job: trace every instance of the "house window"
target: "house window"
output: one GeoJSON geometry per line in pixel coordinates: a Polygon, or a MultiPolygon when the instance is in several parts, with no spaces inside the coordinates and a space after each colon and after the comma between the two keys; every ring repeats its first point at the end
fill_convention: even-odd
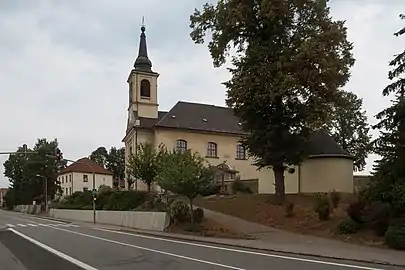
{"type": "Polygon", "coordinates": [[[142,98],[150,98],[150,83],[149,81],[144,79],[144,80],[141,81],[141,85],[140,94],[142,98]]]}
{"type": "Polygon", "coordinates": [[[207,146],[207,157],[217,157],[217,144],[213,142],[209,142],[207,146]]]}
{"type": "Polygon", "coordinates": [[[70,182],[72,182],[72,175],[69,176],[70,182]]]}
{"type": "Polygon", "coordinates": [[[83,175],[83,182],[88,182],[88,175],[83,175]]]}
{"type": "Polygon", "coordinates": [[[68,188],[66,188],[66,195],[69,195],[68,190],[68,188]]]}
{"type": "Polygon", "coordinates": [[[187,149],[187,141],[183,140],[177,140],[176,143],[176,150],[182,153],[184,153],[187,149]]]}
{"type": "Polygon", "coordinates": [[[131,145],[129,148],[129,154],[132,155],[133,153],[133,148],[131,145]]]}
{"type": "Polygon", "coordinates": [[[236,159],[241,160],[245,160],[246,158],[246,153],[245,148],[242,144],[238,144],[237,146],[236,153],[236,159]]]}
{"type": "Polygon", "coordinates": [[[85,187],[83,189],[84,192],[88,191],[88,189],[89,188],[85,187]]]}
{"type": "Polygon", "coordinates": [[[69,187],[69,194],[72,195],[72,187],[69,187]]]}

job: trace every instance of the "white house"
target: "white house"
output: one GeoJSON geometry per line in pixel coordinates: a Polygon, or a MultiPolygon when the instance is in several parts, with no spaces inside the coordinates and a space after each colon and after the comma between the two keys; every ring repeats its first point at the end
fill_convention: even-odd
{"type": "Polygon", "coordinates": [[[88,158],[81,158],[67,167],[61,170],[58,175],[58,181],[62,190],[62,195],[64,196],[73,194],[74,192],[81,191],[92,190],[93,188],[98,189],[102,185],[113,187],[113,173],[107,170],[101,166],[97,164],[88,158]],[[93,170],[95,175],[94,188],[93,185],[93,170]]]}

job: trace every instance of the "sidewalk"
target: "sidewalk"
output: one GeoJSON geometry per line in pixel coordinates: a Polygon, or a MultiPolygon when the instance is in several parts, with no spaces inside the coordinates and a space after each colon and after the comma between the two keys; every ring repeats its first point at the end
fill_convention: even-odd
{"type": "Polygon", "coordinates": [[[405,252],[361,246],[328,239],[320,238],[308,235],[301,235],[283,231],[262,225],[246,221],[239,218],[219,213],[204,208],[205,216],[218,222],[224,224],[232,224],[233,228],[242,232],[255,236],[256,240],[236,239],[229,239],[188,235],[173,233],[140,230],[117,226],[78,222],[84,225],[91,227],[124,231],[161,237],[206,243],[232,246],[234,247],[255,249],[265,251],[279,252],[291,254],[304,255],[327,258],[347,260],[361,262],[375,263],[405,267],[405,252]]]}

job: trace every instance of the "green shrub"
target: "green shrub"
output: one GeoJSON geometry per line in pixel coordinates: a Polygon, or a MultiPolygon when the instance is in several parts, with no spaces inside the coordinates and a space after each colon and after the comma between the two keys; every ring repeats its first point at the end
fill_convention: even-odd
{"type": "Polygon", "coordinates": [[[337,208],[338,207],[341,200],[341,193],[340,193],[335,190],[334,190],[330,192],[330,197],[332,205],[333,208],[337,208]]]}
{"type": "Polygon", "coordinates": [[[247,194],[251,194],[252,192],[250,188],[246,185],[239,179],[235,179],[232,184],[231,188],[232,188],[233,193],[238,193],[238,192],[247,194]]]}
{"type": "Polygon", "coordinates": [[[126,190],[126,191],[113,191],[109,197],[108,202],[105,206],[104,208],[107,210],[126,211],[131,210],[136,208],[146,201],[148,197],[148,196],[147,192],[143,191],[126,190]]]}
{"type": "Polygon", "coordinates": [[[366,203],[362,200],[358,200],[352,203],[351,203],[347,209],[347,214],[351,219],[360,224],[364,223],[365,221],[365,213],[366,203]]]}
{"type": "Polygon", "coordinates": [[[318,214],[319,220],[328,220],[330,216],[330,203],[327,196],[323,194],[318,194],[315,199],[314,204],[314,211],[318,214]]]}
{"type": "Polygon", "coordinates": [[[366,208],[366,214],[365,221],[370,224],[371,229],[374,231],[377,236],[384,236],[392,217],[392,212],[390,204],[387,203],[375,202],[371,204],[366,208]]]}
{"type": "Polygon", "coordinates": [[[203,221],[204,217],[204,212],[202,208],[197,208],[193,210],[193,222],[196,223],[201,223],[203,221]]]}
{"type": "Polygon", "coordinates": [[[385,235],[385,242],[390,248],[400,250],[405,250],[405,219],[400,219],[402,220],[396,220],[391,223],[390,224],[387,229],[385,235]]]}
{"type": "Polygon", "coordinates": [[[180,200],[175,200],[170,204],[169,209],[169,215],[172,222],[180,223],[185,222],[190,220],[190,208],[187,203],[184,202],[180,200]]]}
{"type": "Polygon", "coordinates": [[[349,217],[347,217],[347,218],[341,221],[338,226],[339,232],[342,234],[352,234],[357,233],[360,228],[361,227],[359,223],[356,222],[349,217]]]}
{"type": "Polygon", "coordinates": [[[207,196],[219,194],[221,187],[222,186],[218,184],[214,184],[212,185],[211,185],[206,189],[202,191],[200,195],[205,196],[207,196]]]}
{"type": "Polygon", "coordinates": [[[286,203],[285,208],[285,212],[287,217],[291,217],[294,216],[294,211],[293,213],[294,207],[294,203],[293,203],[289,201],[287,202],[286,203]]]}
{"type": "Polygon", "coordinates": [[[80,209],[85,206],[92,205],[92,195],[91,191],[85,191],[81,192],[75,192],[72,194],[68,196],[64,197],[64,198],[57,206],[57,208],[62,209],[80,209]]]}

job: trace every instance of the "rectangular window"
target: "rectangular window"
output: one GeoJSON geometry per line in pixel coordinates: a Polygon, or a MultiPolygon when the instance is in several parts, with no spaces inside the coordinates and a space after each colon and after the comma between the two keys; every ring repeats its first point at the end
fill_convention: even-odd
{"type": "Polygon", "coordinates": [[[66,195],[69,195],[68,190],[68,188],[66,188],[66,195]]]}
{"type": "Polygon", "coordinates": [[[242,144],[238,144],[237,146],[236,153],[236,159],[241,160],[245,160],[246,158],[246,152],[244,146],[242,144]]]}
{"type": "Polygon", "coordinates": [[[69,194],[72,195],[72,187],[69,187],[69,194]]]}
{"type": "Polygon", "coordinates": [[[62,184],[64,184],[64,176],[62,176],[62,184]]]}
{"type": "Polygon", "coordinates": [[[88,189],[89,188],[85,187],[83,189],[84,192],[88,191],[88,189]]]}
{"type": "Polygon", "coordinates": [[[212,142],[209,142],[207,146],[207,157],[217,157],[217,144],[212,142]]]}
{"type": "Polygon", "coordinates": [[[83,182],[88,182],[88,175],[83,175],[83,182]]]}
{"type": "Polygon", "coordinates": [[[69,175],[69,179],[71,183],[72,181],[72,175],[69,175]]]}

